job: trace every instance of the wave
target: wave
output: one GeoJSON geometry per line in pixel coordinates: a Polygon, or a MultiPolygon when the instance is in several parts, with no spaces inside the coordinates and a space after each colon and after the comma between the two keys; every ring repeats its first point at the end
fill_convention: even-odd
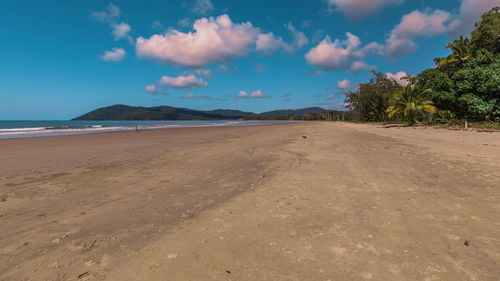
{"type": "Polygon", "coordinates": [[[68,125],[64,124],[52,126],[39,127],[11,128],[0,129],[0,138],[34,137],[39,136],[64,135],[95,133],[112,132],[122,131],[147,130],[175,128],[200,127],[234,126],[241,125],[255,125],[264,124],[261,122],[237,121],[225,121],[203,122],[198,122],[194,121],[193,123],[173,124],[130,124],[106,127],[108,126],[97,124],[86,125],[80,124],[72,124],[68,125]]]}

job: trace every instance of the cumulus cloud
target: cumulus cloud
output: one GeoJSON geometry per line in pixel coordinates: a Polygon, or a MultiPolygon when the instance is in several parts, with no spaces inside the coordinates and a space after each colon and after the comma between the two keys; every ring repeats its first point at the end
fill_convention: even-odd
{"type": "Polygon", "coordinates": [[[102,22],[110,22],[119,17],[121,13],[120,8],[115,5],[111,3],[104,10],[100,11],[93,12],[91,13],[91,17],[97,21],[102,22]]]}
{"type": "Polygon", "coordinates": [[[410,76],[406,73],[402,71],[401,71],[394,74],[389,72],[385,74],[387,76],[385,77],[394,81],[400,85],[404,87],[408,85],[409,81],[409,80],[406,78],[410,76]]]}
{"type": "Polygon", "coordinates": [[[336,96],[333,94],[329,94],[324,97],[326,99],[332,99],[336,96]]]}
{"type": "Polygon", "coordinates": [[[124,49],[120,48],[112,48],[112,50],[110,51],[105,50],[104,54],[100,55],[100,58],[105,61],[111,61],[116,62],[120,61],[125,57],[126,53],[124,49]]]}
{"type": "Polygon", "coordinates": [[[337,10],[341,12],[346,15],[349,19],[354,20],[358,20],[363,16],[370,13],[375,11],[381,7],[385,5],[398,3],[402,3],[404,0],[326,0],[328,4],[329,11],[337,10]]]}
{"type": "Polygon", "coordinates": [[[209,0],[196,0],[193,5],[191,10],[194,14],[201,15],[206,15],[211,13],[214,9],[214,7],[211,1],[209,0]]]}
{"type": "Polygon", "coordinates": [[[193,75],[181,76],[183,75],[176,77],[162,76],[160,80],[158,81],[157,85],[165,88],[182,89],[187,91],[188,90],[195,88],[202,88],[207,86],[208,84],[207,82],[193,75]]]}
{"type": "Polygon", "coordinates": [[[182,99],[203,99],[210,100],[213,99],[209,96],[204,95],[202,94],[198,95],[192,94],[188,94],[180,97],[182,99]]]}
{"type": "Polygon", "coordinates": [[[128,33],[129,33],[131,29],[129,25],[126,23],[123,22],[118,24],[113,24],[111,25],[112,31],[113,37],[114,35],[115,40],[119,40],[125,38],[132,40],[130,39],[132,39],[128,33]]]}
{"type": "Polygon", "coordinates": [[[286,44],[281,37],[277,37],[271,32],[269,33],[263,33],[258,35],[258,39],[256,43],[257,45],[257,51],[259,51],[264,55],[271,55],[276,51],[281,48],[286,44]]]}
{"type": "Polygon", "coordinates": [[[134,42],[129,34],[130,30],[131,32],[131,27],[127,23],[123,22],[119,23],[117,21],[121,13],[120,8],[113,4],[109,4],[105,10],[100,11],[91,13],[91,17],[95,20],[99,22],[107,23],[112,30],[112,34],[115,40],[125,39],[124,38],[129,40],[129,42],[134,42]]]}
{"type": "Polygon", "coordinates": [[[449,35],[454,38],[456,38],[460,35],[469,36],[470,32],[474,29],[474,23],[481,20],[481,15],[496,6],[499,6],[500,4],[498,0],[462,0],[460,5],[459,14],[454,16],[449,26],[449,35]]]}
{"type": "Polygon", "coordinates": [[[337,89],[345,90],[348,89],[352,88],[351,82],[347,79],[339,81],[337,83],[337,89]]]}
{"type": "Polygon", "coordinates": [[[304,33],[300,31],[297,30],[291,22],[289,22],[286,26],[293,39],[293,41],[291,45],[294,48],[299,49],[303,47],[308,44],[308,40],[304,33]]]}
{"type": "Polygon", "coordinates": [[[332,42],[329,36],[328,36],[315,47],[310,50],[305,56],[307,62],[312,65],[322,68],[325,70],[330,71],[342,69],[355,73],[361,70],[370,67],[361,60],[364,58],[365,53],[361,47],[361,42],[358,37],[348,32],[346,33],[347,39],[341,41],[337,39],[332,42]]]}
{"type": "Polygon", "coordinates": [[[236,58],[246,55],[253,44],[259,31],[249,22],[238,24],[234,24],[227,15],[222,15],[216,18],[204,18],[197,20],[194,24],[194,32],[185,33],[174,30],[168,32],[162,35],[154,35],[149,38],[139,37],[136,42],[136,52],[138,57],[144,58],[160,62],[169,65],[175,65],[192,68],[199,68],[214,63],[225,63],[230,62],[236,58]]]}
{"type": "Polygon", "coordinates": [[[386,41],[385,50],[386,54],[390,57],[395,58],[403,56],[417,49],[417,45],[413,40],[417,37],[428,37],[441,34],[447,31],[446,23],[450,18],[450,13],[440,10],[431,11],[430,9],[423,12],[416,10],[406,15],[404,15],[401,21],[391,32],[389,37],[386,41]]]}
{"type": "Polygon", "coordinates": [[[271,55],[279,49],[283,49],[286,52],[290,54],[303,47],[308,44],[308,40],[304,33],[297,30],[290,21],[286,26],[286,28],[294,40],[290,43],[286,43],[282,38],[275,35],[272,32],[268,33],[263,33],[259,34],[257,39],[256,46],[257,51],[259,51],[264,55],[271,55]]]}
{"type": "Polygon", "coordinates": [[[155,95],[161,94],[166,95],[167,93],[168,92],[163,92],[155,85],[149,85],[144,88],[144,90],[145,92],[150,94],[155,95]]]}
{"type": "Polygon", "coordinates": [[[250,93],[246,93],[248,92],[242,90],[242,91],[239,92],[235,99],[236,100],[243,98],[246,99],[266,98],[267,98],[271,97],[269,95],[264,93],[260,90],[254,91],[250,93]]]}

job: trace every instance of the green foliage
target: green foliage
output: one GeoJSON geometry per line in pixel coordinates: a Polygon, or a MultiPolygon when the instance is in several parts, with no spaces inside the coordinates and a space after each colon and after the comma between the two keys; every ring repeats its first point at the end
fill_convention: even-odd
{"type": "Polygon", "coordinates": [[[351,110],[364,121],[385,121],[389,115],[406,116],[407,122],[411,123],[427,114],[426,111],[433,113],[438,107],[442,121],[446,120],[465,119],[478,122],[491,121],[500,122],[500,8],[496,7],[482,15],[482,19],[471,34],[470,39],[462,37],[449,43],[446,47],[452,52],[449,56],[435,59],[436,67],[424,70],[414,78],[410,78],[411,90],[407,87],[403,89],[395,82],[389,79],[382,74],[373,72],[377,76],[366,83],[360,84],[358,90],[346,94],[346,102],[351,110]],[[431,89],[431,93],[427,92],[425,99],[411,91],[422,91],[418,89],[431,89]],[[385,110],[390,106],[390,111],[385,110]]]}
{"type": "Polygon", "coordinates": [[[436,108],[433,106],[433,102],[429,99],[430,89],[423,90],[416,86],[412,84],[408,84],[407,86],[396,91],[393,95],[390,100],[390,105],[386,110],[389,114],[390,119],[395,115],[399,115],[405,117],[408,125],[414,125],[416,122],[417,114],[425,112],[434,113],[436,112],[436,108]]]}
{"type": "Polygon", "coordinates": [[[456,114],[451,112],[452,111],[446,110],[440,110],[438,113],[439,117],[443,120],[449,121],[450,120],[454,119],[456,116],[456,114]]]}
{"type": "Polygon", "coordinates": [[[446,110],[455,114],[460,118],[478,121],[495,120],[500,118],[500,40],[499,34],[500,28],[500,17],[498,7],[484,14],[481,22],[476,24],[476,28],[472,33],[471,40],[462,37],[446,45],[452,52],[448,57],[435,59],[437,68],[424,70],[416,77],[420,87],[433,89],[432,99],[435,105],[442,110],[446,110]]]}
{"type": "Polygon", "coordinates": [[[496,54],[500,53],[500,20],[499,7],[496,7],[484,14],[483,13],[481,22],[475,24],[476,28],[471,34],[471,41],[473,46],[475,50],[485,49],[492,53],[496,54]]]}
{"type": "Polygon", "coordinates": [[[471,43],[468,38],[464,38],[461,35],[460,38],[449,43],[446,47],[452,51],[451,55],[445,58],[435,59],[435,61],[440,68],[445,67],[451,67],[449,66],[455,67],[459,66],[470,59],[473,54],[473,48],[471,43]]]}
{"type": "Polygon", "coordinates": [[[389,105],[389,100],[395,91],[401,88],[396,82],[388,78],[382,73],[371,72],[376,76],[367,83],[361,83],[357,90],[348,92],[345,101],[348,105],[348,108],[355,112],[365,121],[385,121],[387,117],[386,109],[389,105]]]}

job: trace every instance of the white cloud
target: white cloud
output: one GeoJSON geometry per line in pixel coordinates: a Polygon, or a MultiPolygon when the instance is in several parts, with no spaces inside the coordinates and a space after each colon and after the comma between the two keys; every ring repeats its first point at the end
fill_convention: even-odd
{"type": "Polygon", "coordinates": [[[389,72],[385,74],[387,78],[392,80],[404,87],[408,85],[409,81],[408,79],[403,79],[409,76],[407,73],[401,71],[394,74],[389,72]]]}
{"type": "MultiPolygon", "coordinates": [[[[144,90],[145,92],[153,95],[161,94],[163,93],[160,90],[156,85],[149,85],[144,88],[144,90]]],[[[166,94],[167,94],[166,92],[162,94],[166,94]]]]}
{"type": "Polygon", "coordinates": [[[111,3],[110,3],[105,10],[100,11],[91,13],[91,17],[97,21],[102,22],[110,22],[119,17],[121,13],[120,8],[115,5],[111,3]]]}
{"type": "Polygon", "coordinates": [[[242,91],[239,92],[235,99],[236,100],[243,98],[248,99],[263,98],[267,98],[271,97],[269,95],[264,93],[260,90],[254,91],[251,93],[247,93],[247,92],[242,90],[242,91]]]}
{"type": "Polygon", "coordinates": [[[462,0],[462,2],[459,10],[459,14],[454,16],[449,26],[449,35],[456,39],[460,34],[468,38],[470,33],[474,28],[474,24],[481,20],[481,15],[496,6],[500,6],[500,2],[497,0],[462,0]]]}
{"type": "Polygon", "coordinates": [[[158,81],[157,85],[166,88],[170,88],[188,90],[195,88],[202,88],[207,86],[208,84],[207,82],[201,79],[196,77],[193,75],[190,75],[186,76],[180,76],[176,77],[162,76],[162,78],[158,81]]]}
{"type": "Polygon", "coordinates": [[[103,55],[100,55],[100,58],[105,61],[111,61],[116,62],[120,61],[125,57],[126,53],[124,49],[120,48],[112,48],[111,52],[106,50],[103,55]]]}
{"type": "Polygon", "coordinates": [[[194,24],[194,32],[183,33],[176,30],[173,30],[163,35],[154,35],[148,38],[139,37],[136,42],[136,52],[139,57],[161,62],[170,65],[176,65],[185,67],[196,68],[202,67],[214,63],[226,63],[231,61],[238,57],[246,55],[253,44],[258,33],[258,29],[254,28],[250,22],[238,24],[233,24],[228,15],[223,15],[216,18],[204,18],[197,20],[194,24]]]}
{"type": "Polygon", "coordinates": [[[309,41],[303,32],[297,30],[291,22],[289,22],[286,26],[293,39],[293,41],[291,45],[294,49],[299,49],[303,47],[308,44],[309,41]]]}
{"type": "Polygon", "coordinates": [[[286,45],[282,38],[278,37],[277,37],[271,32],[269,33],[262,33],[258,35],[258,38],[256,44],[257,51],[259,51],[264,55],[271,55],[276,51],[286,45]]]}
{"type": "Polygon", "coordinates": [[[324,97],[326,99],[332,99],[336,96],[333,94],[329,94],[324,97]]]}
{"type": "Polygon", "coordinates": [[[346,33],[347,39],[342,41],[338,39],[332,42],[329,36],[328,36],[315,47],[310,50],[305,56],[307,62],[312,65],[322,68],[325,70],[330,71],[341,69],[349,71],[354,73],[369,67],[367,64],[362,61],[365,52],[360,48],[361,42],[358,37],[348,32],[346,33]]]}
{"type": "Polygon", "coordinates": [[[192,94],[188,94],[180,97],[182,99],[203,99],[210,100],[213,99],[209,96],[203,95],[204,94],[196,95],[192,94]]]}
{"type": "Polygon", "coordinates": [[[404,15],[400,23],[392,30],[388,39],[386,40],[385,51],[388,56],[394,58],[400,57],[412,52],[417,49],[417,45],[413,40],[417,37],[429,37],[441,34],[447,31],[446,22],[450,19],[450,15],[447,11],[437,10],[433,11],[429,10],[423,12],[416,10],[408,14],[404,15]]]}
{"type": "Polygon", "coordinates": [[[129,34],[130,30],[131,32],[131,27],[127,23],[123,22],[119,23],[117,21],[121,13],[120,9],[116,6],[110,3],[105,10],[91,13],[91,17],[97,21],[107,23],[112,30],[112,34],[115,40],[119,40],[124,38],[129,40],[129,42],[134,42],[129,34]]]}
{"type": "Polygon", "coordinates": [[[214,9],[214,7],[211,1],[209,0],[196,0],[191,10],[194,13],[198,15],[206,15],[211,13],[214,9]]]}
{"type": "Polygon", "coordinates": [[[339,81],[337,83],[337,89],[339,89],[343,90],[350,89],[352,87],[351,82],[347,79],[339,81]]]}
{"type": "Polygon", "coordinates": [[[341,12],[345,15],[352,20],[357,20],[363,16],[370,13],[375,11],[381,7],[385,5],[398,3],[402,3],[404,0],[326,0],[329,7],[329,11],[337,10],[341,12]]]}
{"type": "Polygon", "coordinates": [[[125,38],[131,39],[131,38],[128,33],[129,33],[131,29],[129,25],[126,23],[123,22],[119,24],[113,24],[111,25],[112,31],[113,37],[114,35],[115,40],[117,40],[125,38]]]}
{"type": "Polygon", "coordinates": [[[308,40],[304,33],[296,29],[291,22],[286,24],[286,28],[294,40],[290,43],[287,43],[280,37],[275,36],[273,32],[267,33],[263,33],[259,34],[257,39],[256,46],[257,51],[259,51],[264,55],[270,55],[279,49],[283,49],[286,53],[290,54],[303,47],[308,44],[308,40]]]}

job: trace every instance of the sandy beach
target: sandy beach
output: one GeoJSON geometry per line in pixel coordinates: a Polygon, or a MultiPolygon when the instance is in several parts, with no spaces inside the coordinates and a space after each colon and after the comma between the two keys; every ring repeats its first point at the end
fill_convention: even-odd
{"type": "Polygon", "coordinates": [[[191,128],[0,140],[0,280],[332,280],[500,280],[500,133],[435,129],[429,127],[409,128],[384,128],[380,125],[333,122],[309,122],[291,124],[236,127],[191,128]]]}

